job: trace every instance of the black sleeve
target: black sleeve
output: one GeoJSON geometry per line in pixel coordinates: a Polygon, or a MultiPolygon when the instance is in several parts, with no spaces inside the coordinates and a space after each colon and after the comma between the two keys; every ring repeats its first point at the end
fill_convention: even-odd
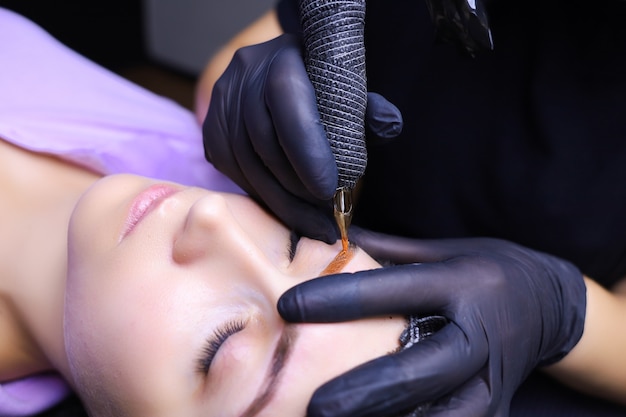
{"type": "Polygon", "coordinates": [[[299,0],[279,0],[276,9],[279,21],[283,30],[285,33],[300,34],[301,30],[299,14],[299,0]]]}

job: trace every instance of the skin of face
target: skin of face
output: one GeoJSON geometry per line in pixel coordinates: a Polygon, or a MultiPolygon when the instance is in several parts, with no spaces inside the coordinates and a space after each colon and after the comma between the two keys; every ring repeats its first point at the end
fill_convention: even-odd
{"type": "MultiPolygon", "coordinates": [[[[83,195],[72,216],[69,233],[69,254],[64,333],[67,353],[75,386],[87,387],[87,397],[118,405],[115,412],[121,415],[144,416],[244,416],[255,398],[265,389],[275,349],[288,326],[277,313],[276,303],[281,294],[294,285],[319,275],[341,249],[341,242],[331,245],[304,238],[299,241],[293,263],[288,258],[290,231],[247,197],[213,192],[129,175],[117,175],[101,179],[83,195]],[[217,352],[207,374],[199,371],[199,362],[208,338],[228,324],[242,329],[226,339],[217,352]]],[[[289,325],[289,333],[294,335],[284,367],[277,378],[275,392],[258,416],[304,416],[307,403],[316,388],[332,378],[364,362],[389,353],[398,347],[398,337],[404,327],[404,319],[385,317],[346,323],[289,325]]],[[[359,250],[343,271],[377,268],[378,264],[363,252],[359,250]]]]}

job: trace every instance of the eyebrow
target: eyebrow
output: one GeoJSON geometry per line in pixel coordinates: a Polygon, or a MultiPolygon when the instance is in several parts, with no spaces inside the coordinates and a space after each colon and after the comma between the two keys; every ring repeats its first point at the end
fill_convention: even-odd
{"type": "Polygon", "coordinates": [[[336,256],[320,274],[322,276],[339,273],[350,261],[354,256],[356,252],[357,248],[354,243],[350,243],[347,250],[341,250],[336,256]]]}
{"type": "Polygon", "coordinates": [[[276,388],[280,379],[281,373],[291,353],[295,341],[297,337],[296,327],[291,324],[287,324],[284,329],[275,349],[272,360],[271,366],[267,374],[263,389],[252,402],[250,406],[245,410],[241,417],[254,417],[265,408],[276,393],[276,388]]]}

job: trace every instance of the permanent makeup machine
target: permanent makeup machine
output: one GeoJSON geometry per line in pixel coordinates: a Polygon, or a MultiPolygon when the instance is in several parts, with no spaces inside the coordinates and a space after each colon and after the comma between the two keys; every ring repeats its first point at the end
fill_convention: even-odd
{"type": "Polygon", "coordinates": [[[302,26],[306,69],[315,90],[319,114],[337,164],[338,172],[338,186],[334,198],[334,215],[341,233],[344,251],[348,250],[348,237],[347,232],[353,215],[352,196],[353,189],[365,170],[367,159],[364,122],[367,102],[367,90],[365,64],[364,30],[365,20],[365,0],[302,0],[300,4],[300,13],[302,26]]]}
{"type": "MultiPolygon", "coordinates": [[[[348,230],[353,214],[352,195],[354,187],[365,171],[367,160],[364,122],[367,103],[367,89],[364,36],[366,0],[301,0],[300,11],[305,55],[304,59],[307,72],[316,92],[318,110],[338,168],[338,187],[334,196],[334,215],[341,233],[344,253],[348,250],[348,230]]],[[[492,49],[492,40],[485,10],[480,0],[426,0],[440,40],[455,42],[472,55],[480,49],[492,49]]]]}

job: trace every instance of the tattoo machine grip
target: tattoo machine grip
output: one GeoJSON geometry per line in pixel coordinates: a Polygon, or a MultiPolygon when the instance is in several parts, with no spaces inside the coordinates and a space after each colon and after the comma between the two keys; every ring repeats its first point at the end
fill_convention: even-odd
{"type": "Polygon", "coordinates": [[[300,0],[300,12],[303,34],[305,67],[315,90],[319,114],[337,164],[338,172],[338,189],[353,189],[356,183],[364,173],[367,161],[364,123],[367,100],[364,35],[365,17],[365,0],[300,0]]]}

